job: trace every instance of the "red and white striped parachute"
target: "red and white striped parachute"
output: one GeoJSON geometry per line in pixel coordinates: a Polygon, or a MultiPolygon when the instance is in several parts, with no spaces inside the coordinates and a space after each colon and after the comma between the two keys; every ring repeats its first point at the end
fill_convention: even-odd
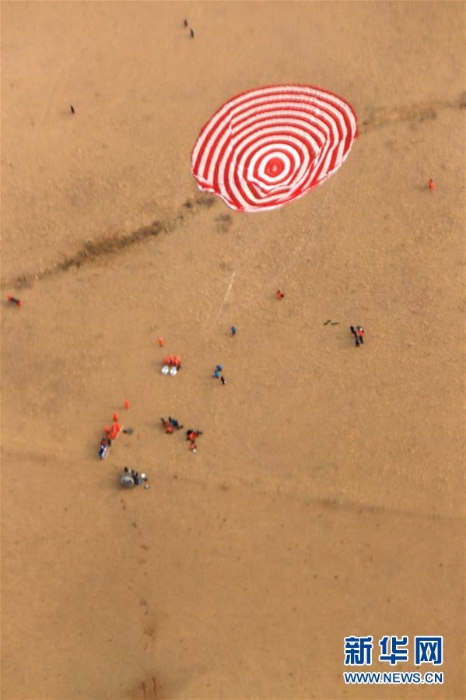
{"type": "Polygon", "coordinates": [[[233,209],[240,211],[270,210],[291,202],[323,182],[339,168],[346,158],[357,135],[357,118],[351,106],[342,98],[318,88],[299,85],[281,85],[260,88],[240,94],[223,105],[203,128],[192,152],[192,172],[201,190],[217,194],[233,209]]]}

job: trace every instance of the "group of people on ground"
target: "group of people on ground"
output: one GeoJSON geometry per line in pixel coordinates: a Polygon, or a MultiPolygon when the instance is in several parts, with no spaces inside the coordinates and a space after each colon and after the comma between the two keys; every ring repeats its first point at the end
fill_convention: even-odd
{"type": "MultiPolygon", "coordinates": [[[[168,419],[161,417],[161,421],[166,433],[168,434],[172,434],[174,430],[179,430],[183,429],[183,427],[178,420],[169,416],[168,419]]],[[[196,438],[203,434],[201,430],[188,429],[186,432],[186,438],[190,443],[189,448],[194,454],[197,450],[196,438]]]]}
{"type": "MultiPolygon", "coordinates": [[[[104,459],[112,443],[119,435],[122,429],[118,421],[118,414],[114,412],[112,428],[104,427],[105,437],[102,438],[100,445],[99,454],[100,459],[104,459]]],[[[145,483],[145,489],[149,488],[148,479],[145,474],[139,475],[137,471],[125,467],[120,479],[122,485],[128,488],[145,483]]],[[[166,419],[161,416],[161,421],[166,433],[171,434],[176,430],[180,430],[184,428],[177,419],[170,416],[166,419]]],[[[186,432],[186,438],[189,443],[189,448],[191,452],[195,453],[197,449],[196,439],[203,434],[201,430],[188,429],[186,432]]],[[[350,325],[350,330],[354,337],[356,348],[364,343],[364,329],[359,325],[355,327],[350,325]]],[[[177,370],[181,369],[181,357],[170,355],[163,359],[164,364],[177,370]]],[[[223,370],[222,365],[217,365],[213,373],[213,377],[221,380],[222,384],[226,383],[225,377],[219,373],[223,370]]],[[[283,298],[284,294],[278,289],[277,294],[279,299],[283,298]]],[[[236,328],[232,325],[231,330],[232,335],[236,335],[236,328]]]]}
{"type": "Polygon", "coordinates": [[[102,439],[100,443],[99,454],[100,459],[103,459],[107,456],[109,448],[111,447],[113,441],[117,439],[122,429],[119,420],[118,414],[114,412],[112,427],[105,426],[104,429],[105,436],[102,439]]]}
{"type": "Polygon", "coordinates": [[[167,420],[163,417],[161,417],[161,421],[166,433],[168,434],[172,434],[175,429],[179,430],[183,428],[183,425],[180,425],[179,421],[169,416],[168,420],[167,420]]]}

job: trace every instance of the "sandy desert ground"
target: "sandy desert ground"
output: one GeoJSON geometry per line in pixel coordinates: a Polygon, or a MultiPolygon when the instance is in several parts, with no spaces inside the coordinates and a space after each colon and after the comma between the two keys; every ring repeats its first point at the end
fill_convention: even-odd
{"type": "MultiPolygon", "coordinates": [[[[464,380],[464,209],[465,5],[459,2],[2,2],[2,293],[2,699],[7,700],[96,700],[124,698],[454,700],[465,699],[464,380]],[[255,214],[237,213],[198,189],[190,171],[190,153],[202,125],[230,96],[261,85],[290,82],[317,85],[348,99],[359,116],[360,134],[346,163],[326,184],[280,210],[255,214]],[[344,686],[344,639],[349,636],[444,635],[443,686],[344,686]],[[95,456],[103,428],[116,410],[135,433],[121,437],[104,463],[95,456]],[[204,432],[194,456],[180,434],[164,435],[158,417],[169,414],[204,432]],[[151,489],[120,490],[117,478],[124,464],[149,474],[151,489]],[[175,379],[160,375],[162,353],[180,353],[184,367],[175,379]],[[360,323],[367,330],[365,347],[355,349],[348,327],[360,323]],[[212,379],[212,367],[223,363],[227,386],[212,379]],[[8,292],[22,298],[22,309],[5,302],[8,292]],[[193,40],[182,23],[186,17],[196,33],[193,40]]],[[[376,659],[370,670],[392,670],[376,659]]],[[[411,659],[395,669],[415,670],[411,659]]]]}

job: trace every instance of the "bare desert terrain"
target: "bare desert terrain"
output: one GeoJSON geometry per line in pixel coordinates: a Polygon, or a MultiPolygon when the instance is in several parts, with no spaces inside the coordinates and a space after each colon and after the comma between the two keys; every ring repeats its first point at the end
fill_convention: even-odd
{"type": "MultiPolygon", "coordinates": [[[[464,445],[465,5],[461,2],[193,2],[1,2],[1,145],[2,633],[1,697],[5,700],[92,700],[142,698],[208,700],[361,700],[465,700],[465,614],[464,445]],[[199,191],[190,171],[190,154],[202,126],[228,98],[257,86],[290,83],[316,85],[344,97],[358,113],[359,136],[342,168],[322,186],[279,210],[250,214],[231,211],[220,199],[199,191]],[[420,635],[444,635],[444,665],[418,669],[444,672],[443,685],[344,685],[344,637],[373,635],[375,654],[383,635],[420,635]],[[134,434],[121,436],[104,462],[96,457],[103,429],[115,411],[134,434]],[[159,420],[163,414],[204,432],[195,455],[181,433],[166,436],[159,420]],[[121,490],[118,479],[124,465],[149,475],[150,489],[121,490]],[[184,367],[175,378],[160,374],[164,353],[180,353],[184,367]],[[355,349],[349,325],[364,325],[367,342],[355,349]],[[226,386],[211,377],[217,363],[223,364],[226,386]],[[7,302],[8,293],[23,299],[22,308],[7,302]]],[[[376,658],[369,670],[416,670],[412,657],[393,668],[376,658]]]]}

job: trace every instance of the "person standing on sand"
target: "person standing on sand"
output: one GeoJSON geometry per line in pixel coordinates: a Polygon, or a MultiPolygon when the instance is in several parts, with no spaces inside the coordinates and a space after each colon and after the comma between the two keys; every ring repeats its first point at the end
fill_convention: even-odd
{"type": "Polygon", "coordinates": [[[104,459],[107,453],[108,449],[108,447],[107,438],[104,437],[101,441],[100,445],[99,454],[100,459],[104,459]]]}
{"type": "Polygon", "coordinates": [[[170,422],[165,419],[163,418],[165,417],[161,417],[161,421],[165,430],[166,433],[168,434],[172,434],[173,432],[173,427],[170,423],[170,422]]]}
{"type": "Polygon", "coordinates": [[[363,328],[359,326],[357,326],[357,334],[360,344],[363,344],[364,342],[364,333],[365,333],[363,328]]]}
{"type": "Polygon", "coordinates": [[[112,446],[112,442],[110,430],[107,426],[103,428],[105,429],[104,430],[106,439],[108,447],[112,446]]]}
{"type": "Polygon", "coordinates": [[[355,338],[355,343],[356,347],[358,347],[360,343],[359,339],[358,334],[355,329],[354,326],[350,326],[350,330],[354,336],[355,338]]]}
{"type": "Polygon", "coordinates": [[[179,430],[183,428],[183,426],[179,424],[178,420],[175,419],[169,416],[168,421],[171,426],[176,429],[179,430]]]}

